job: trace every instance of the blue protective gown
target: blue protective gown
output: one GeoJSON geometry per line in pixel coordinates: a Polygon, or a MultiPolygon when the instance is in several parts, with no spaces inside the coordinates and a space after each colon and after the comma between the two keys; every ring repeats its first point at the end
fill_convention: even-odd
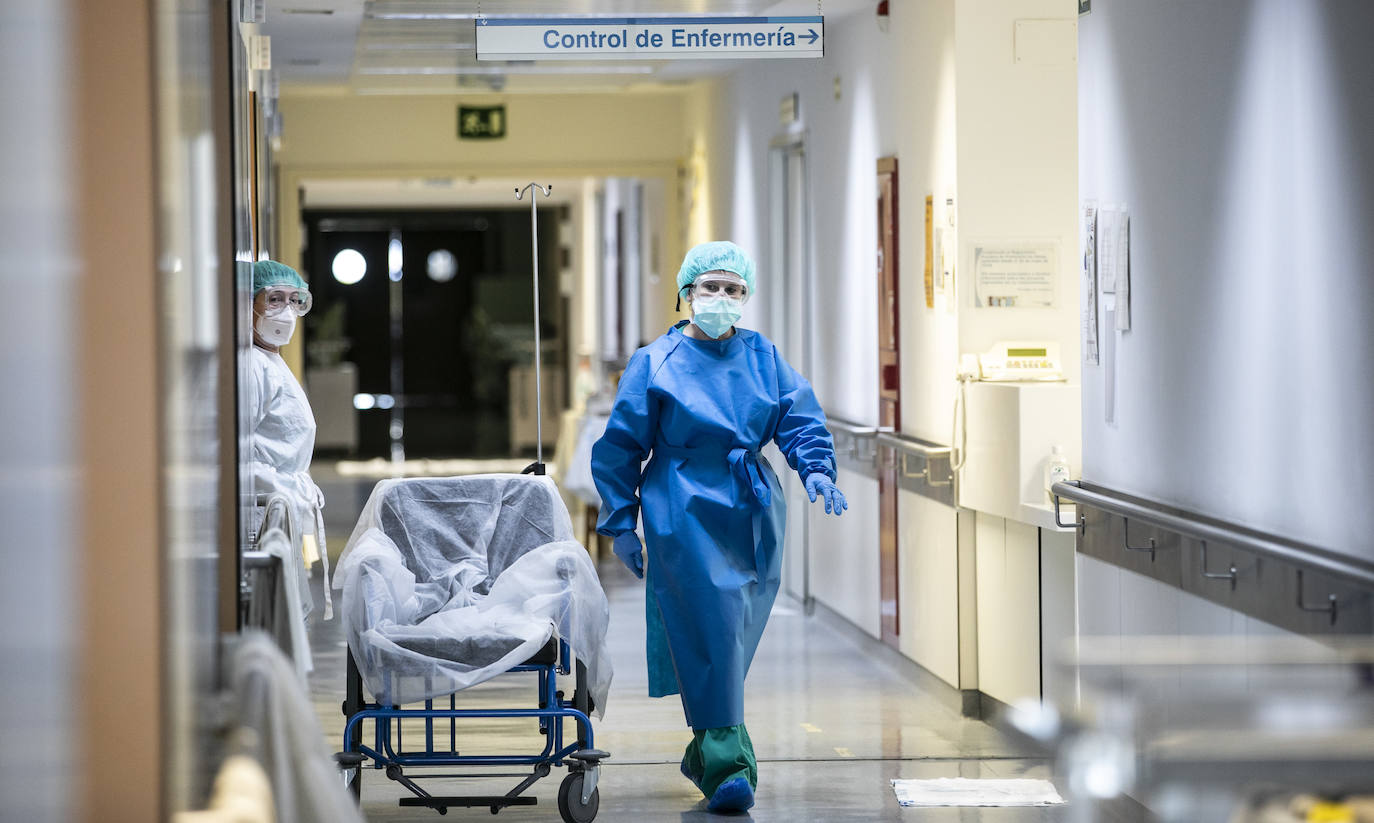
{"type": "Polygon", "coordinates": [[[771,439],[802,478],[816,471],[835,479],[833,441],[811,385],[782,358],[773,343],[758,333],[743,329],[723,340],[699,341],[681,333],[685,320],[633,355],[620,382],[610,421],[592,451],[592,473],[603,502],[597,531],[612,536],[633,531],[642,508],[647,556],[648,664],[651,696],[681,693],[688,724],[696,729],[719,728],[743,723],[743,683],[779,587],[785,522],[785,500],[777,476],[758,451],[771,439]]]}

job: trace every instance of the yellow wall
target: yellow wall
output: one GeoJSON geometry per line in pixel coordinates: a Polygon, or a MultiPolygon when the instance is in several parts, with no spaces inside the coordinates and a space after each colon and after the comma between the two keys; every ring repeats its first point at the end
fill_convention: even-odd
{"type": "Polygon", "coordinates": [[[300,168],[370,167],[400,170],[439,167],[452,172],[497,169],[650,166],[677,161],[683,142],[681,94],[673,93],[625,93],[617,94],[513,95],[495,100],[489,97],[466,100],[460,96],[297,96],[285,93],[281,102],[285,126],[284,141],[277,158],[283,167],[300,168]],[[482,105],[505,104],[508,136],[498,140],[459,140],[456,135],[457,107],[464,102],[482,105]]]}

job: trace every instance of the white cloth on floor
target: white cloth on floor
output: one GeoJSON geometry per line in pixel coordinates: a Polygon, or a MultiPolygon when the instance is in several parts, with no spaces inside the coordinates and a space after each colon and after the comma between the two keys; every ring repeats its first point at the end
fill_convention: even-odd
{"type": "Polygon", "coordinates": [[[891,779],[900,806],[946,807],[957,806],[993,807],[1000,806],[1043,806],[1064,804],[1064,800],[1049,781],[1034,779],[994,779],[939,778],[935,779],[891,779]]]}

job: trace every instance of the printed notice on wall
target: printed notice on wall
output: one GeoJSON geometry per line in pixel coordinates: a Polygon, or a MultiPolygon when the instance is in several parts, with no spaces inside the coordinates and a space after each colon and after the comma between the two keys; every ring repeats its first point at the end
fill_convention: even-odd
{"type": "Polygon", "coordinates": [[[1083,215],[1083,263],[1081,301],[1081,324],[1085,362],[1091,364],[1100,364],[1098,312],[1098,277],[1096,252],[1097,242],[1097,204],[1091,200],[1084,204],[1083,215]]]}
{"type": "Polygon", "coordinates": [[[1119,226],[1123,216],[1119,207],[1109,204],[1103,204],[1098,211],[1097,222],[1097,258],[1099,291],[1104,294],[1114,294],[1116,290],[1116,280],[1118,269],[1118,256],[1119,226]]]}
{"type": "Polygon", "coordinates": [[[1117,331],[1129,331],[1131,327],[1131,282],[1130,259],[1130,222],[1129,213],[1123,209],[1117,220],[1116,262],[1116,298],[1115,327],[1117,331]]]}
{"type": "Polygon", "coordinates": [[[982,307],[1013,308],[1041,308],[1054,307],[1058,249],[1053,241],[999,241],[973,244],[973,271],[977,304],[982,307]]]}

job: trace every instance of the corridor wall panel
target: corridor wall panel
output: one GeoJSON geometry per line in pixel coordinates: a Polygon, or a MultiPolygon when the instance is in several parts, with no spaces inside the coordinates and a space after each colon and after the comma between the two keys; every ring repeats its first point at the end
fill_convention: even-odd
{"type": "Polygon", "coordinates": [[[1374,148],[1374,69],[1367,48],[1374,35],[1374,6],[1363,0],[1235,0],[1132,2],[1103,0],[1079,20],[1080,198],[1127,206],[1130,216],[1131,329],[1118,333],[1102,324],[1104,363],[1083,367],[1084,478],[1094,483],[1374,560],[1374,434],[1369,415],[1374,406],[1374,275],[1374,148]]]}
{"type": "Polygon", "coordinates": [[[880,637],[878,536],[877,481],[843,468],[838,473],[838,484],[844,491],[851,507],[840,519],[825,514],[823,506],[807,505],[811,532],[811,590],[818,600],[873,637],[880,637]]]}
{"type": "Polygon", "coordinates": [[[955,688],[959,686],[959,572],[957,551],[957,513],[955,508],[913,493],[899,492],[900,563],[899,572],[899,650],[955,688]]]}
{"type": "Polygon", "coordinates": [[[1041,696],[1041,628],[1038,618],[1040,605],[1039,530],[1032,526],[978,512],[976,516],[976,540],[978,687],[981,692],[1009,705],[1026,698],[1037,699],[1041,696]]]}

